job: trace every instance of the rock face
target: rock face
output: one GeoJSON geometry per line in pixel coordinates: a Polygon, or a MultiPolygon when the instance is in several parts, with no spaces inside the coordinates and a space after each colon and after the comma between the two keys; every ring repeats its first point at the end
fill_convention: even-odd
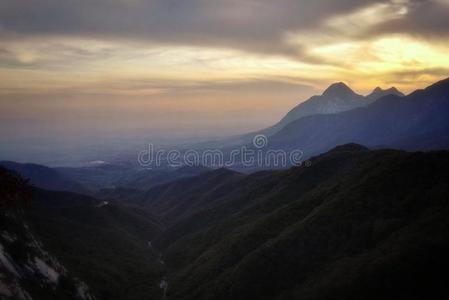
{"type": "Polygon", "coordinates": [[[27,194],[21,189],[26,187],[19,177],[1,168],[0,173],[1,199],[2,209],[0,213],[0,299],[81,299],[88,300],[93,299],[86,284],[70,275],[64,266],[54,257],[47,252],[41,242],[34,234],[26,222],[21,208],[23,197],[27,194]]]}

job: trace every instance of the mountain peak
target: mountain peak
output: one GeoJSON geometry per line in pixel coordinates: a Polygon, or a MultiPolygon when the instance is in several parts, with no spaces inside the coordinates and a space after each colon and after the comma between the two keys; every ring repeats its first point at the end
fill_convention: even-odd
{"type": "Polygon", "coordinates": [[[366,98],[372,101],[374,101],[388,95],[395,95],[401,97],[405,95],[401,92],[395,87],[391,87],[387,89],[383,89],[379,87],[376,87],[370,94],[366,96],[366,98]]]}
{"type": "Polygon", "coordinates": [[[393,86],[388,89],[386,90],[388,91],[397,93],[401,93],[401,94],[403,93],[399,91],[396,87],[393,86]]]}
{"type": "Polygon", "coordinates": [[[346,85],[345,83],[341,82],[331,84],[323,93],[323,96],[343,96],[350,95],[354,94],[353,90],[346,85]]]}

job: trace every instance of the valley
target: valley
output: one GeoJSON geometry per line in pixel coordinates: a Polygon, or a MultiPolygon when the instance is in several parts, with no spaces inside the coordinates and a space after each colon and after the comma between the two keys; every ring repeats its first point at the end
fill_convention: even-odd
{"type": "MultiPolygon", "coordinates": [[[[268,137],[268,149],[275,147],[286,150],[301,147],[310,154],[306,164],[275,169],[247,169],[238,164],[231,168],[203,166],[163,167],[156,169],[143,169],[131,163],[104,163],[92,166],[55,168],[4,161],[0,163],[0,195],[2,201],[0,251],[0,294],[8,299],[262,299],[438,299],[449,293],[447,282],[449,266],[449,156],[447,140],[449,101],[449,81],[445,80],[408,95],[388,94],[373,102],[340,112],[331,111],[300,117],[268,137]]],[[[341,102],[348,93],[358,101],[369,101],[356,95],[345,85],[335,84],[319,97],[337,97],[341,102]]],[[[325,104],[336,108],[332,101],[325,104]]]]}

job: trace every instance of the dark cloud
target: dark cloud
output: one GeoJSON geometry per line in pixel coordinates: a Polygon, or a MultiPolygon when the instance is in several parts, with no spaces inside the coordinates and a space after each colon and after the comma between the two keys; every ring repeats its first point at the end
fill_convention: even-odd
{"type": "Polygon", "coordinates": [[[283,40],[285,32],[316,28],[329,17],[350,12],[370,4],[383,1],[361,0],[343,0],[339,1],[321,0],[312,1],[308,0],[250,0],[246,1],[230,0],[116,0],[93,0],[89,1],[69,0],[43,0],[39,1],[17,0],[3,0],[0,4],[0,27],[3,35],[12,34],[40,36],[41,35],[67,35],[146,40],[154,43],[200,45],[235,48],[264,53],[280,53],[290,55],[302,54],[300,47],[285,44],[283,40]]]}
{"type": "MultiPolygon", "coordinates": [[[[403,84],[413,84],[422,81],[423,76],[428,77],[430,75],[436,78],[444,78],[448,76],[449,72],[449,68],[426,68],[419,70],[403,71],[393,72],[388,75],[393,78],[392,82],[403,84]]],[[[428,80],[431,82],[432,79],[428,80]]]]}

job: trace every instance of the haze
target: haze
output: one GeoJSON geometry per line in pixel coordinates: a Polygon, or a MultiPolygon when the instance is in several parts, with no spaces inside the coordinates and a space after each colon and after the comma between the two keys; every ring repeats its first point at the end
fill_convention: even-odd
{"type": "Polygon", "coordinates": [[[388,1],[270,0],[177,0],[131,0],[55,1],[3,0],[0,4],[0,155],[6,159],[64,164],[57,156],[82,150],[91,153],[96,149],[124,151],[132,147],[140,147],[147,142],[176,143],[236,134],[262,128],[275,123],[291,108],[311,95],[318,94],[332,82],[343,81],[364,95],[377,86],[385,88],[395,86],[406,93],[446,77],[449,72],[449,0],[394,0],[388,1]]]}

